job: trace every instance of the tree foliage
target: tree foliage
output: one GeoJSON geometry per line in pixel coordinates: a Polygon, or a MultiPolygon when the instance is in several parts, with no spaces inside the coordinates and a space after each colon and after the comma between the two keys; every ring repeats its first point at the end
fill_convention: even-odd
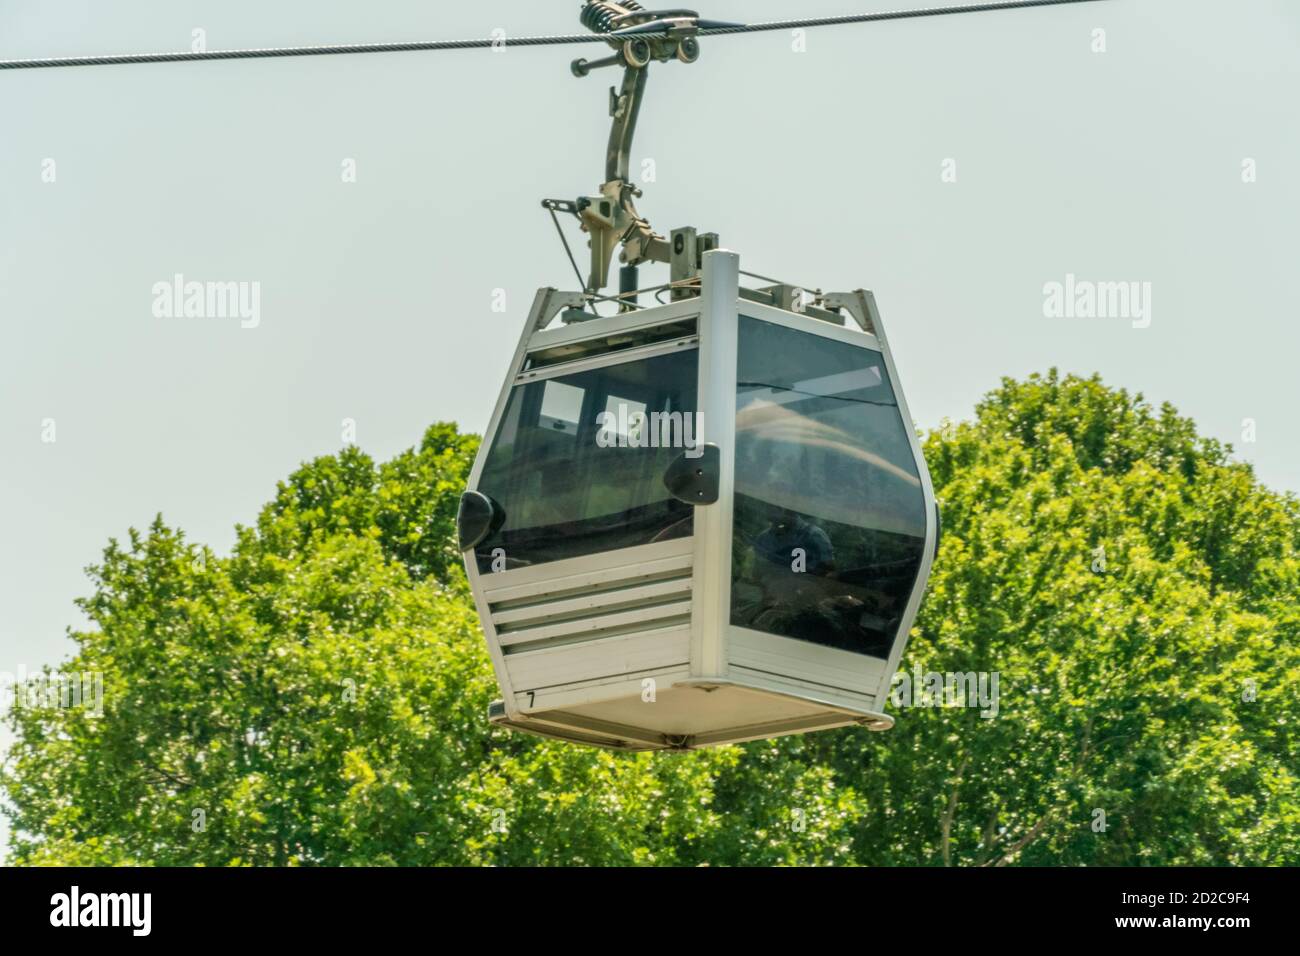
{"type": "Polygon", "coordinates": [[[454,513],[478,440],[444,424],[430,428],[420,446],[379,465],[354,448],[307,463],[285,481],[228,557],[218,557],[159,520],[109,547],[90,572],[94,592],[80,603],[96,628],[75,635],[79,650],[61,671],[104,673],[104,714],[18,702],[7,716],[16,738],[2,777],[13,825],[12,861],[21,864],[295,865],[664,864],[1297,864],[1300,860],[1297,736],[1300,713],[1300,505],[1257,484],[1250,470],[1170,408],[1153,409],[1139,396],[1055,373],[1003,385],[982,402],[973,421],[931,433],[925,447],[946,522],[942,552],[902,667],[940,673],[997,672],[1001,698],[994,718],[973,707],[906,707],[888,735],[845,730],[686,754],[620,756],[503,732],[484,720],[495,686],[454,541],[454,513]]]}

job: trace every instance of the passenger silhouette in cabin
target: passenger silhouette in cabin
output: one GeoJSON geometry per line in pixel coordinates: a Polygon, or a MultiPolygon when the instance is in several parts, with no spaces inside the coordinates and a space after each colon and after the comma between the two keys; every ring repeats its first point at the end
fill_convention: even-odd
{"type": "Polygon", "coordinates": [[[830,536],[818,524],[793,511],[781,509],[754,542],[753,581],[761,591],[760,609],[754,617],[752,626],[761,631],[813,642],[824,646],[859,652],[877,652],[876,644],[864,627],[865,603],[854,588],[841,581],[830,536]]]}
{"type": "Polygon", "coordinates": [[[830,538],[821,528],[793,510],[781,507],[765,531],[756,538],[754,547],[758,557],[769,563],[784,567],[787,572],[798,573],[825,574],[833,569],[833,548],[830,538]]]}

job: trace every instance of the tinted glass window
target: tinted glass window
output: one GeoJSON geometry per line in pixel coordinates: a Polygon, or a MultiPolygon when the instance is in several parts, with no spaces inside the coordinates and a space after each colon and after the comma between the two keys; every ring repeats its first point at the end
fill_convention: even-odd
{"type": "Polygon", "coordinates": [[[687,536],[692,532],[692,507],[669,497],[662,474],[681,450],[673,441],[694,440],[694,428],[684,431],[696,409],[698,351],[692,349],[519,385],[512,392],[477,488],[500,504],[507,518],[501,528],[477,548],[479,570],[491,572],[494,552],[501,548],[507,570],[687,536]]]}
{"type": "Polygon", "coordinates": [[[739,340],[732,624],[882,658],[887,658],[920,568],[925,532],[924,497],[907,431],[879,353],[742,316],[739,340]]]}

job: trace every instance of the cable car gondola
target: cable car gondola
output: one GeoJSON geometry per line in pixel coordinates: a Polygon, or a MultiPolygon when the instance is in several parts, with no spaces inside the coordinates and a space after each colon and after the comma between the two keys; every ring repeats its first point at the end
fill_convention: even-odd
{"type": "Polygon", "coordinates": [[[637,212],[627,164],[650,62],[695,61],[702,23],[692,11],[644,11],[635,3],[587,2],[582,23],[607,37],[615,53],[604,61],[575,61],[576,76],[607,66],[623,66],[623,86],[612,94],[607,176],[598,196],[543,205],[576,216],[591,240],[591,272],[581,292],[541,289],[533,304],[462,501],[458,521],[461,548],[503,698],[489,715],[501,726],[619,750],[687,749],[856,724],[878,730],[893,726],[883,707],[925,588],[939,531],[933,490],[872,293],[818,293],[741,272],[739,256],[689,227],[660,237],[637,212]],[[671,267],[654,305],[642,305],[637,267],[652,260],[671,267]],[[622,246],[619,295],[603,297],[613,250],[622,246]],[[616,303],[617,314],[599,314],[600,302],[616,303]]]}

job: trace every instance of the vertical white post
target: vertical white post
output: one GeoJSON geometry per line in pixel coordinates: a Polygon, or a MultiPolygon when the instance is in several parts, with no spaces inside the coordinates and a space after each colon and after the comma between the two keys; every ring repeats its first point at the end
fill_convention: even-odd
{"type": "Polygon", "coordinates": [[[730,618],[730,592],[733,509],[737,355],[737,306],[739,295],[739,255],[722,249],[704,253],[702,271],[699,360],[700,374],[699,407],[702,416],[703,440],[718,445],[721,452],[719,499],[715,504],[696,507],[694,518],[695,550],[693,580],[694,588],[691,648],[692,677],[727,678],[725,638],[730,618]]]}

